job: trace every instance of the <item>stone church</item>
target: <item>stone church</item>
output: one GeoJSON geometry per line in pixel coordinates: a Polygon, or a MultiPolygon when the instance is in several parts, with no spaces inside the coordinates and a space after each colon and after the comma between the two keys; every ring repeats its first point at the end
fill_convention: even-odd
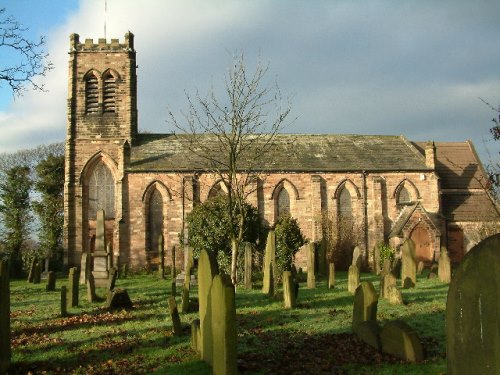
{"type": "MultiPolygon", "coordinates": [[[[249,202],[255,206],[266,223],[271,226],[282,212],[288,212],[297,219],[304,234],[310,241],[321,241],[321,213],[327,211],[335,217],[348,216],[354,218],[363,228],[358,245],[364,252],[366,263],[373,265],[372,251],[379,243],[389,243],[396,246],[409,237],[415,241],[419,259],[431,262],[439,253],[440,246],[447,246],[452,260],[459,261],[467,250],[479,241],[478,234],[485,228],[498,226],[500,217],[498,207],[487,192],[487,175],[470,141],[460,142],[413,142],[402,136],[311,134],[298,135],[280,134],[270,159],[260,166],[266,178],[257,178],[249,202]]],[[[138,132],[136,57],[133,34],[128,31],[122,44],[118,39],[81,42],[77,33],[70,36],[64,208],[65,206],[64,241],[66,266],[78,265],[83,252],[92,251],[91,239],[95,232],[97,211],[104,209],[107,239],[118,263],[140,268],[149,267],[158,261],[158,236],[163,233],[166,250],[179,243],[179,233],[186,231],[186,216],[195,204],[221,192],[225,187],[205,171],[187,149],[183,136],[172,134],[146,134],[138,132]]],[[[300,263],[304,260],[300,252],[296,262],[300,263]]],[[[180,268],[183,259],[177,256],[180,268]]]]}

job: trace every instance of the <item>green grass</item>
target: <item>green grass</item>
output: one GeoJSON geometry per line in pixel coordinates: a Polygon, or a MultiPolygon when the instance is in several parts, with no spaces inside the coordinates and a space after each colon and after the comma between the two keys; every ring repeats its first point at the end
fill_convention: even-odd
{"type": "MultiPolygon", "coordinates": [[[[210,368],[197,358],[196,353],[190,349],[190,323],[198,317],[196,311],[181,315],[186,335],[174,338],[168,312],[167,299],[170,292],[170,280],[159,280],[156,275],[139,275],[117,280],[117,287],[126,288],[134,304],[133,310],[110,313],[102,308],[102,303],[87,303],[85,287],[80,287],[80,307],[68,310],[70,317],[60,318],[60,286],[68,284],[66,279],[57,280],[57,292],[45,292],[45,283],[34,285],[22,280],[11,281],[11,320],[13,355],[13,373],[21,373],[88,374],[117,373],[194,374],[211,374],[210,368]]],[[[258,284],[251,292],[239,288],[236,296],[238,331],[238,365],[241,372],[251,374],[283,373],[312,374],[328,373],[349,374],[438,374],[446,371],[445,351],[444,310],[448,287],[437,280],[428,280],[423,276],[418,280],[417,288],[402,291],[406,306],[394,306],[381,299],[378,305],[378,318],[381,323],[400,318],[416,329],[426,348],[426,359],[423,363],[413,364],[404,363],[392,357],[378,353],[356,339],[350,332],[353,297],[347,291],[347,274],[338,272],[335,289],[327,289],[325,280],[319,279],[316,289],[307,289],[302,282],[298,297],[298,309],[284,310],[279,299],[270,299],[261,293],[258,284]]],[[[363,273],[362,280],[370,280],[378,290],[378,276],[363,273]]],[[[196,298],[196,288],[192,288],[192,299],[196,298]]],[[[98,290],[98,294],[104,295],[104,290],[98,290]]]]}

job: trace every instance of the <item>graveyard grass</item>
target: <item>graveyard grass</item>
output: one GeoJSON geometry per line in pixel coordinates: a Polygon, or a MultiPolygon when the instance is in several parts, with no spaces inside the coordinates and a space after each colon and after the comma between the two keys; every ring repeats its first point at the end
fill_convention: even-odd
{"type": "MultiPolygon", "coordinates": [[[[284,309],[282,299],[271,299],[261,291],[262,283],[255,282],[252,290],[238,288],[236,296],[237,315],[238,365],[240,373],[257,374],[275,373],[336,374],[438,374],[446,372],[445,345],[445,305],[448,286],[437,279],[428,280],[425,274],[418,277],[417,288],[402,290],[406,306],[391,305],[384,299],[379,299],[377,317],[381,325],[390,320],[401,319],[416,330],[423,343],[426,359],[422,363],[412,364],[378,353],[357,339],[351,332],[353,296],[347,291],[347,272],[337,272],[335,289],[327,289],[327,279],[318,276],[316,289],[306,289],[306,279],[301,280],[296,309],[284,309]]],[[[68,310],[69,317],[60,317],[60,290],[62,285],[67,285],[67,279],[57,279],[56,292],[46,292],[44,283],[30,284],[23,280],[11,280],[11,307],[12,357],[14,374],[38,373],[69,374],[137,373],[178,374],[210,374],[211,370],[190,347],[190,324],[197,316],[197,305],[192,306],[190,313],[180,315],[185,335],[180,337],[174,336],[168,308],[171,280],[160,280],[157,275],[144,273],[117,280],[117,287],[127,289],[134,306],[132,310],[109,313],[102,307],[103,303],[90,304],[87,300],[85,286],[80,286],[79,306],[68,310]]],[[[373,274],[361,274],[361,281],[371,281],[378,292],[380,278],[373,274]]],[[[191,287],[191,300],[196,300],[197,287],[191,287]]],[[[103,297],[105,290],[97,288],[97,294],[103,297]]]]}

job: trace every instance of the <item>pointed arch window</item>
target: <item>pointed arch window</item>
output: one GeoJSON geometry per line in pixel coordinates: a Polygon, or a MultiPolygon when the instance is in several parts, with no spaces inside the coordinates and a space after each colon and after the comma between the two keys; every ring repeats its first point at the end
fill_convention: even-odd
{"type": "Polygon", "coordinates": [[[225,195],[226,193],[222,187],[222,182],[219,182],[210,189],[208,196],[209,199],[212,198],[225,195]]]}
{"type": "Polygon", "coordinates": [[[277,218],[278,218],[285,215],[291,215],[290,204],[290,197],[288,192],[287,189],[283,187],[280,191],[277,198],[277,218]]]}
{"type": "Polygon", "coordinates": [[[149,241],[148,239],[149,247],[149,251],[158,251],[159,237],[163,232],[163,199],[162,195],[158,189],[154,189],[150,197],[149,205],[148,218],[148,233],[149,241]]]}
{"type": "Polygon", "coordinates": [[[99,94],[98,81],[97,77],[93,74],[89,74],[85,80],[85,109],[87,114],[97,113],[99,110],[99,94]]]}
{"type": "Polygon", "coordinates": [[[344,187],[340,193],[338,202],[339,202],[338,212],[339,212],[340,219],[348,219],[352,218],[352,206],[351,195],[348,189],[344,187]]]}
{"type": "Polygon", "coordinates": [[[399,191],[398,195],[397,202],[399,205],[405,205],[412,204],[413,202],[412,196],[411,193],[408,188],[403,185],[399,191]]]}
{"type": "Polygon", "coordinates": [[[107,72],[103,79],[103,113],[116,113],[116,80],[112,73],[107,72]]]}
{"type": "Polygon", "coordinates": [[[98,210],[104,210],[106,219],[111,219],[115,217],[115,186],[113,177],[111,172],[104,163],[100,162],[94,169],[90,177],[89,184],[89,220],[96,220],[96,215],[98,210]]]}

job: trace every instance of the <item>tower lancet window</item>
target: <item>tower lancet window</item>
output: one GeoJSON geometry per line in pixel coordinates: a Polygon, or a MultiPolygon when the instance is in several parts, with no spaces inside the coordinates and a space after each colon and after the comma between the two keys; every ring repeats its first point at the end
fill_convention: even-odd
{"type": "Polygon", "coordinates": [[[99,111],[99,99],[98,80],[96,76],[92,74],[87,76],[85,83],[85,106],[87,114],[96,113],[99,111]]]}
{"type": "Polygon", "coordinates": [[[108,113],[116,113],[116,79],[111,73],[107,73],[104,77],[103,96],[103,112],[108,113]]]}

